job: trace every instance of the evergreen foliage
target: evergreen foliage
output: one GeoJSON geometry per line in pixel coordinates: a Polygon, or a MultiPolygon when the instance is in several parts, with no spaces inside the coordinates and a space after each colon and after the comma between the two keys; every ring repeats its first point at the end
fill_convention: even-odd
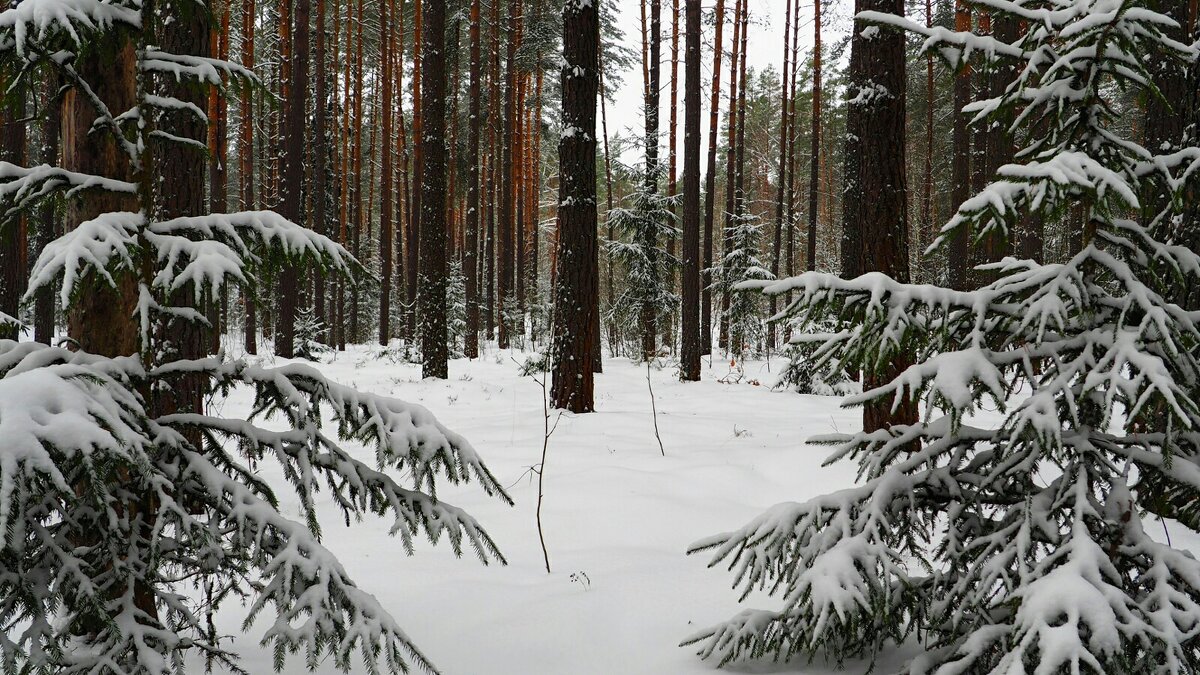
{"type": "Polygon", "coordinates": [[[616,296],[605,321],[626,327],[620,333],[629,343],[626,350],[628,354],[641,356],[640,334],[631,327],[639,325],[639,315],[645,302],[649,301],[655,307],[658,316],[670,316],[680,301],[669,284],[672,270],[678,265],[678,261],[666,251],[663,245],[669,238],[678,234],[671,206],[673,198],[649,191],[643,178],[632,196],[631,208],[617,207],[608,213],[609,222],[618,234],[618,239],[606,243],[614,263],[625,270],[625,283],[616,296]]]}
{"type": "Polygon", "coordinates": [[[766,328],[766,324],[762,315],[764,304],[760,293],[736,290],[742,282],[769,281],[775,278],[768,265],[760,257],[762,229],[763,225],[760,218],[751,212],[738,216],[734,216],[732,225],[726,232],[731,244],[728,254],[723,257],[720,265],[709,271],[715,282],[714,289],[728,295],[729,299],[724,315],[729,327],[729,351],[734,356],[740,358],[760,353],[766,328]]]}
{"type": "Polygon", "coordinates": [[[1200,669],[1200,560],[1151,535],[1144,520],[1153,515],[1194,526],[1200,485],[1200,316],[1172,302],[1167,292],[1200,283],[1200,254],[1156,237],[1156,230],[1130,218],[1142,207],[1138,196],[1156,192],[1168,198],[1154,221],[1180,218],[1188,206],[1182,198],[1200,167],[1200,149],[1194,140],[1163,154],[1121,134],[1112,97],[1131,92],[1156,93],[1145,64],[1153,60],[1196,59],[1196,50],[1164,35],[1172,21],[1136,0],[1078,0],[1020,3],[980,0],[980,9],[1018,19],[1023,28],[1014,42],[920,25],[886,14],[863,14],[860,19],[925,34],[930,48],[960,67],[970,59],[995,58],[1016,68],[1010,87],[970,107],[983,125],[1009,111],[1021,150],[984,191],[964,203],[943,229],[939,245],[957,228],[969,228],[976,238],[1009,231],[1021,217],[1063,218],[1071,209],[1085,209],[1080,247],[1064,263],[1044,264],[1011,258],[987,267],[995,281],[972,293],[898,283],[877,273],[850,280],[814,273],[763,286],[770,293],[797,293],[788,313],[806,327],[834,320],[815,356],[832,367],[879,373],[892,362],[916,357],[894,380],[846,400],[847,406],[912,396],[925,405],[920,424],[814,439],[837,447],[828,461],[858,461],[859,485],[798,504],[779,504],[740,529],[701,541],[692,550],[714,550],[713,564],[728,559],[745,594],[762,587],[783,596],[779,611],[748,610],[691,638],[723,663],[739,658],[822,654],[839,662],[919,634],[926,651],[905,666],[908,673],[1191,673],[1200,669]],[[1001,411],[1002,423],[980,427],[972,415],[986,406],[1001,411]]]}
{"type": "Polygon", "coordinates": [[[231,75],[253,85],[254,75],[224,61],[160,52],[154,29],[199,6],[129,0],[25,0],[0,14],[1,57],[21,62],[24,79],[54,71],[101,112],[91,133],[109,135],[132,168],[135,182],[47,167],[0,166],[5,211],[30,209],[49,194],[102,190],[129,196],[138,210],[100,213],[49,244],[33,267],[28,297],[61,279],[65,308],[102,285],[117,287],[131,280],[136,289],[137,354],[114,357],[0,340],[0,660],[6,673],[164,675],[185,672],[185,660],[198,658],[242,672],[205,614],[233,600],[246,603],[248,618],[270,616],[262,643],[274,650],[276,670],[298,652],[309,669],[326,660],[347,671],[358,655],[368,672],[434,669],[383,607],[353,581],[321,540],[315,498],[322,488],[348,521],[372,514],[392,519],[391,531],[411,554],[416,536],[448,541],[456,554],[471,548],[484,562],[504,559],[473,517],[436,497],[436,481],[477,482],[486,494],[509,499],[467,441],[447,429],[422,407],[342,387],[302,364],[271,368],[217,358],[179,359],[169,339],[181,324],[206,322],[199,312],[170,304],[182,292],[217,294],[233,284],[246,285],[285,264],[347,276],[359,266],[341,246],[268,210],[157,220],[154,137],[170,143],[204,144],[155,129],[163,111],[203,114],[158,89],[162,81],[177,78],[205,87],[221,87],[231,75]],[[133,40],[138,101],[132,110],[108,110],[95,93],[103,83],[84,81],[73,66],[77,58],[98,58],[90,48],[116,32],[133,40]],[[233,387],[249,387],[255,396],[251,419],[229,418],[172,403],[184,380],[203,381],[206,390],[226,395],[233,387]],[[279,511],[283,489],[298,497],[304,522],[296,522],[279,511]],[[285,481],[265,481],[250,467],[273,459],[285,481]],[[374,462],[360,461],[342,443],[362,443],[374,449],[374,462]]]}

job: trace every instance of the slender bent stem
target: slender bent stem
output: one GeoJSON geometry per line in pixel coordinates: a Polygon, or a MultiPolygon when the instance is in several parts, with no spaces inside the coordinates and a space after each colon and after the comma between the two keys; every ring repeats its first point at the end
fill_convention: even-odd
{"type": "Polygon", "coordinates": [[[646,377],[650,398],[655,436],[659,446],[661,454],[665,457],[665,450],[660,433],[657,421],[657,417],[656,402],[651,381],[651,363],[647,359],[647,368],[646,377]]]}

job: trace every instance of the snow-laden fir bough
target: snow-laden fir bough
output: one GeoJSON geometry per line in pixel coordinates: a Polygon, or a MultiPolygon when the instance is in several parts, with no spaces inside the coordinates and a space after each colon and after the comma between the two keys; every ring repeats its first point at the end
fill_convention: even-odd
{"type": "Polygon", "coordinates": [[[0,344],[0,665],[5,673],[166,675],[203,661],[241,671],[206,615],[224,600],[245,600],[248,625],[262,615],[267,621],[262,644],[273,649],[277,670],[289,654],[300,653],[310,668],[327,659],[347,671],[358,657],[369,672],[433,669],[385,608],[350,578],[334,554],[322,546],[315,503],[322,487],[348,521],[372,514],[392,518],[391,531],[411,553],[415,536],[448,541],[456,554],[470,547],[484,562],[504,559],[473,517],[436,497],[436,481],[478,482],[486,494],[509,499],[466,440],[448,430],[422,407],[342,387],[302,364],[271,368],[218,358],[181,359],[172,338],[179,323],[204,321],[204,317],[172,300],[248,282],[286,263],[351,275],[360,268],[341,246],[271,212],[250,212],[158,220],[153,136],[169,143],[200,143],[197,139],[173,137],[155,125],[168,110],[204,117],[203,111],[159,92],[163,82],[180,79],[206,87],[222,87],[230,76],[257,87],[254,75],[222,61],[155,51],[155,26],[166,26],[180,11],[207,11],[198,5],[130,0],[25,0],[0,14],[0,57],[20,63],[19,78],[52,71],[99,112],[91,133],[108,135],[131,169],[132,181],[47,167],[24,168],[0,162],[0,211],[5,225],[42,200],[97,191],[127,195],[136,209],[99,213],[47,246],[33,268],[29,294],[61,279],[64,307],[102,286],[136,287],[137,354],[105,356],[7,340],[0,344]],[[100,58],[88,47],[117,35],[134,45],[136,104],[130,110],[110,110],[76,66],[78,59],[100,58]],[[247,386],[256,397],[248,420],[167,403],[187,379],[216,394],[247,386]],[[252,467],[273,460],[298,500],[304,523],[282,515],[277,485],[262,479],[252,467]],[[374,462],[357,460],[341,443],[360,443],[374,449],[374,462]]]}
{"type": "Polygon", "coordinates": [[[1014,42],[926,27],[889,14],[861,13],[860,20],[927,35],[926,46],[960,67],[970,59],[997,59],[1016,68],[1008,88],[970,107],[981,123],[1008,118],[1022,149],[980,194],[961,205],[935,246],[960,227],[977,237],[1010,230],[1022,218],[1062,219],[1070,209],[1084,209],[1082,246],[1064,261],[1046,264],[1011,258],[989,266],[995,281],[971,293],[896,282],[878,273],[847,280],[814,272],[757,288],[799,295],[783,314],[811,327],[835,317],[814,357],[831,367],[876,372],[900,358],[916,357],[894,380],[846,400],[847,406],[912,397],[924,403],[924,421],[878,431],[814,439],[837,447],[828,461],[858,461],[859,484],[803,503],[779,504],[738,530],[702,540],[692,550],[714,552],[713,564],[728,561],[745,595],[762,588],[782,597],[779,610],[748,610],[691,638],[706,656],[729,660],[764,657],[821,656],[840,662],[910,639],[924,648],[903,672],[950,674],[1189,673],[1200,671],[1200,561],[1143,524],[1153,516],[1200,528],[1200,311],[1174,303],[1174,289],[1200,284],[1200,256],[1163,234],[1200,224],[1183,221],[1200,172],[1200,146],[1194,129],[1165,155],[1121,134],[1119,94],[1158,94],[1144,66],[1152,58],[1195,69],[1196,47],[1169,37],[1176,23],[1137,0],[978,1],[981,10],[1018,19],[1023,29],[1014,42]],[[1002,413],[1001,423],[977,427],[971,416],[986,405],[1002,413]],[[1161,211],[1138,200],[1146,194],[1160,194],[1161,211]]]}

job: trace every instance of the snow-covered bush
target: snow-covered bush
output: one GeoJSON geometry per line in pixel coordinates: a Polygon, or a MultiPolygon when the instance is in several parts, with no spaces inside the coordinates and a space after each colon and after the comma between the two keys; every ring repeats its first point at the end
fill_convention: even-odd
{"type": "Polygon", "coordinates": [[[917,358],[893,380],[845,401],[849,405],[913,397],[925,405],[921,423],[815,439],[837,447],[828,461],[858,461],[860,481],[853,487],[800,503],[779,504],[738,530],[700,541],[694,551],[715,551],[713,562],[728,561],[745,593],[762,587],[783,597],[779,610],[751,610],[694,636],[704,655],[721,659],[822,654],[836,660],[875,652],[916,633],[924,651],[904,668],[907,673],[1192,673],[1200,671],[1200,560],[1143,527],[1149,513],[1193,524],[1200,487],[1200,316],[1166,299],[1168,289],[1200,285],[1200,254],[1154,237],[1153,221],[1181,216],[1187,206],[1181,196],[1200,171],[1200,149],[1194,141],[1165,155],[1121,135],[1113,96],[1155,92],[1144,65],[1149,59],[1194,59],[1197,51],[1163,35],[1171,21],[1134,0],[978,1],[978,7],[1017,19],[1022,31],[1014,42],[911,24],[900,17],[872,13],[859,18],[926,34],[929,48],[958,64],[965,58],[999,58],[1016,67],[1009,88],[971,107],[985,124],[998,112],[1009,113],[1022,149],[985,190],[962,205],[943,231],[1007,232],[1023,216],[1061,217],[1070,207],[1087,210],[1081,248],[1062,263],[1042,264],[1012,258],[991,266],[995,281],[972,293],[900,283],[876,273],[849,280],[813,273],[763,286],[770,293],[797,293],[788,313],[806,326],[835,317],[816,358],[835,367],[876,373],[905,354],[917,358]],[[1135,221],[1147,190],[1170,196],[1166,210],[1135,221]],[[1002,422],[981,426],[971,416],[985,405],[1000,411],[1002,422]]]}
{"type": "Polygon", "coordinates": [[[332,349],[325,341],[327,330],[324,324],[311,306],[306,306],[297,311],[295,323],[296,357],[312,361],[319,361],[322,355],[330,353],[332,349]]]}
{"type": "Polygon", "coordinates": [[[447,334],[451,357],[460,359],[464,353],[467,328],[467,313],[466,280],[463,273],[461,260],[454,259],[448,264],[447,293],[447,334]]]}
{"type": "Polygon", "coordinates": [[[739,284],[750,281],[766,281],[775,279],[768,266],[760,259],[762,222],[756,215],[747,213],[733,218],[733,222],[726,235],[730,242],[729,251],[709,273],[714,280],[713,289],[728,296],[728,306],[723,313],[723,319],[728,325],[730,354],[738,358],[759,353],[765,335],[766,325],[762,310],[763,301],[760,293],[735,290],[739,284]]]}
{"type": "Polygon", "coordinates": [[[70,306],[102,286],[131,282],[136,289],[137,352],[119,357],[0,340],[0,660],[6,673],[161,675],[183,673],[188,660],[236,668],[236,656],[205,616],[222,603],[245,602],[249,619],[268,616],[262,643],[274,650],[276,669],[298,652],[310,669],[326,659],[346,671],[358,653],[369,672],[432,668],[384,607],[350,578],[334,554],[322,546],[315,502],[322,488],[348,521],[370,515],[391,518],[391,531],[411,553],[416,536],[447,541],[456,553],[470,548],[484,561],[504,559],[472,516],[436,498],[435,482],[477,482],[488,495],[509,499],[467,441],[444,427],[423,407],[342,387],[302,364],[270,368],[216,358],[179,359],[167,339],[180,323],[205,321],[198,312],[171,303],[182,292],[213,293],[285,263],[345,275],[358,266],[342,247],[269,211],[158,219],[154,190],[172,188],[156,178],[153,136],[165,142],[202,143],[154,129],[158,110],[203,114],[155,87],[162,74],[205,86],[221,86],[224,74],[253,82],[253,75],[220,60],[159,52],[153,29],[199,7],[125,0],[25,0],[0,13],[0,58],[20,63],[19,77],[35,77],[50,68],[100,112],[90,133],[109,136],[137,180],[77,173],[47,166],[29,168],[0,163],[2,211],[27,210],[52,193],[97,190],[122,195],[132,210],[101,212],[46,246],[33,268],[29,294],[62,279],[62,304],[70,306]],[[75,68],[78,58],[103,58],[88,49],[114,31],[132,37],[135,68],[112,76],[133,78],[139,97],[131,110],[109,110],[75,68]],[[219,396],[236,386],[253,389],[256,401],[249,419],[230,418],[169,403],[186,379],[219,396]],[[280,490],[291,490],[299,500],[303,523],[282,515],[280,490]],[[267,461],[277,464],[284,481],[266,481],[250,467],[267,461]],[[360,442],[373,449],[373,461],[360,461],[341,445],[360,442]]]}
{"type": "Polygon", "coordinates": [[[775,388],[791,390],[797,393],[824,396],[848,396],[861,393],[862,388],[859,382],[843,369],[835,367],[817,357],[817,353],[823,343],[821,336],[827,334],[832,326],[827,322],[815,331],[804,334],[793,334],[789,343],[784,347],[783,355],[788,359],[775,384],[775,388]]]}

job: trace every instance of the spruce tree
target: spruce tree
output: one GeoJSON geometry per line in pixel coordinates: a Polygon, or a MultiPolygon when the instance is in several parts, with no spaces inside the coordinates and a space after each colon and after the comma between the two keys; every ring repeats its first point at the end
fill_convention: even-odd
{"type": "Polygon", "coordinates": [[[1193,673],[1200,667],[1200,561],[1159,534],[1153,515],[1197,529],[1200,476],[1200,317],[1171,300],[1170,290],[1200,284],[1200,254],[1158,237],[1154,222],[1182,218],[1200,166],[1200,148],[1194,140],[1167,151],[1141,146],[1119,122],[1125,94],[1157,94],[1147,63],[1195,58],[1197,50],[1163,34],[1174,22],[1138,0],[1009,3],[1004,0],[980,0],[976,6],[1022,26],[1013,40],[917,25],[893,14],[861,13],[871,32],[904,28],[927,37],[925,46],[958,67],[989,58],[1016,68],[1012,85],[968,106],[980,125],[1012,113],[1011,130],[1021,149],[982,192],[966,200],[943,229],[938,247],[964,232],[975,240],[1010,233],[1021,218],[1074,223],[1071,212],[1083,207],[1082,248],[1056,264],[1009,258],[986,267],[993,281],[973,292],[903,284],[877,272],[850,279],[812,273],[765,286],[768,293],[798,293],[787,313],[809,326],[833,320],[817,356],[825,364],[879,374],[908,354],[915,364],[845,404],[922,402],[926,415],[920,422],[814,440],[837,446],[829,461],[857,461],[859,484],[806,502],[778,505],[740,529],[699,542],[693,550],[715,550],[714,562],[729,561],[746,593],[764,587],[783,597],[781,609],[749,611],[695,636],[705,655],[723,659],[822,654],[836,660],[872,653],[917,633],[924,651],[903,669],[909,673],[1193,673]],[[1147,193],[1160,193],[1164,206],[1148,225],[1135,218],[1147,193]],[[985,406],[1000,411],[1002,422],[983,425],[972,415],[985,406]]]}
{"type": "MultiPolygon", "coordinates": [[[[90,216],[46,247],[32,269],[28,298],[61,279],[63,306],[97,306],[99,289],[132,289],[134,332],[128,352],[115,340],[98,341],[101,353],[0,340],[0,635],[0,656],[5,671],[138,675],[181,674],[191,658],[243,672],[207,617],[225,603],[245,601],[248,619],[269,616],[262,644],[274,651],[277,671],[291,654],[302,653],[309,669],[326,659],[343,671],[359,660],[370,673],[433,668],[383,606],[351,579],[334,554],[322,545],[315,498],[323,488],[348,521],[371,514],[387,517],[409,553],[416,536],[448,540],[455,553],[472,548],[483,561],[503,560],[491,539],[469,515],[435,497],[437,478],[454,483],[476,481],[488,495],[509,499],[470,445],[421,407],[347,388],[298,363],[276,369],[217,358],[180,358],[171,342],[182,326],[207,323],[202,314],[172,302],[185,289],[193,300],[276,274],[283,265],[347,275],[360,268],[343,247],[268,210],[163,218],[159,153],[202,140],[164,132],[158,123],[175,114],[205,118],[200,109],[170,94],[177,80],[206,89],[234,81],[257,87],[255,75],[223,60],[163,51],[157,30],[205,8],[190,3],[93,0],[73,1],[70,12],[38,12],[45,4],[31,0],[0,13],[1,58],[19,63],[2,85],[52,72],[97,111],[90,135],[107,142],[130,172],[113,177],[44,166],[5,165],[0,180],[3,213],[28,211],[55,193],[77,201],[83,193],[117,196],[89,201],[90,216]],[[241,386],[254,390],[253,414],[246,420],[179,406],[172,399],[198,381],[217,396],[241,386]],[[105,82],[89,76],[110,36],[117,35],[130,68],[109,68],[105,82]],[[130,109],[111,109],[97,93],[116,88],[137,93],[130,109]],[[299,499],[301,522],[283,515],[278,491],[287,487],[299,499]],[[252,470],[254,463],[275,461],[286,481],[266,481],[252,470]],[[348,440],[372,447],[375,461],[361,462],[342,445],[348,440]]],[[[85,312],[72,320],[102,337],[120,325],[87,326],[85,312]]]]}

